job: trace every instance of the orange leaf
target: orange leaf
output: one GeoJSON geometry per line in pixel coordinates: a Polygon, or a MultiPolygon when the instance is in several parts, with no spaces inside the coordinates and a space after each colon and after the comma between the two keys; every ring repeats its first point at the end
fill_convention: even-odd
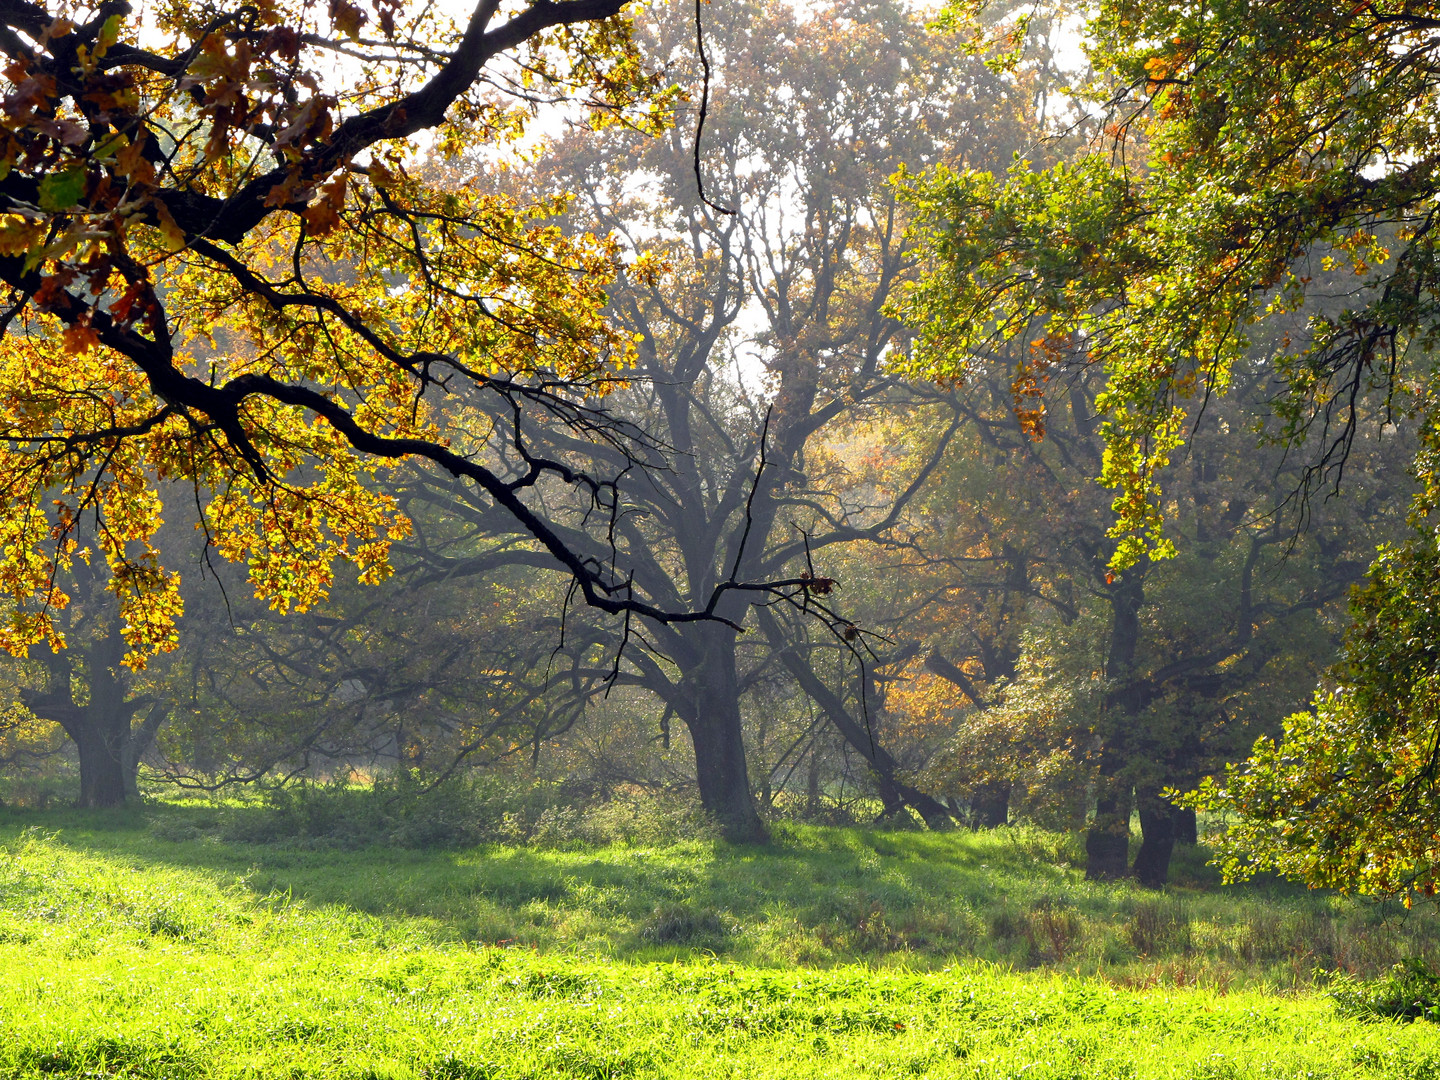
{"type": "Polygon", "coordinates": [[[62,344],[67,354],[74,355],[85,353],[99,344],[98,334],[88,323],[77,323],[66,329],[62,335],[62,344]]]}

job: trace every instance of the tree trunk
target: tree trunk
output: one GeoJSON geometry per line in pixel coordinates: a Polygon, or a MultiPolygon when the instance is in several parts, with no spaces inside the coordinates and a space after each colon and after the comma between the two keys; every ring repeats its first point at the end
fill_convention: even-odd
{"type": "Polygon", "coordinates": [[[719,823],[726,839],[736,843],[761,843],[768,839],[768,833],[756,810],[749,784],[741,717],[733,630],[720,624],[696,624],[695,633],[703,638],[700,663],[684,674],[684,701],[679,711],[690,732],[695,754],[697,781],[702,807],[719,823]]]}
{"type": "Polygon", "coordinates": [[[125,803],[127,791],[122,744],[113,725],[104,723],[104,716],[92,716],[92,710],[86,709],[71,735],[77,746],[80,768],[80,791],[79,805],[86,807],[113,807],[125,803]]]}
{"type": "Polygon", "coordinates": [[[898,819],[904,813],[907,803],[895,783],[893,778],[871,768],[876,784],[876,790],[881,802],[881,810],[876,820],[881,821],[898,819]]]}
{"type": "Polygon", "coordinates": [[[1196,811],[1192,808],[1175,808],[1175,843],[1194,846],[1198,844],[1198,825],[1196,811]]]}
{"type": "Polygon", "coordinates": [[[1137,792],[1137,801],[1142,837],[1142,843],[1132,867],[1132,874],[1142,885],[1152,888],[1161,888],[1168,881],[1168,870],[1176,838],[1176,808],[1160,796],[1157,788],[1143,788],[1137,792]]]}
{"type": "Polygon", "coordinates": [[[1144,602],[1143,577],[1133,568],[1122,573],[1109,592],[1112,626],[1106,673],[1115,689],[1106,698],[1103,719],[1104,723],[1096,811],[1086,838],[1087,865],[1086,876],[1088,880],[1114,880],[1125,876],[1128,870],[1129,825],[1132,807],[1132,779],[1127,773],[1129,730],[1138,710],[1132,678],[1139,637],[1139,611],[1144,602]]]}
{"type": "Polygon", "coordinates": [[[127,797],[138,797],[138,768],[143,757],[153,744],[160,727],[168,717],[168,710],[162,703],[156,702],[151,708],[138,728],[132,728],[122,747],[122,765],[127,797]]]}
{"type": "Polygon", "coordinates": [[[812,742],[809,756],[806,791],[806,817],[814,817],[818,815],[820,810],[820,768],[818,742],[812,742]]]}
{"type": "Polygon", "coordinates": [[[767,832],[756,810],[749,787],[743,742],[740,736],[737,709],[734,723],[730,723],[726,703],[715,703],[700,714],[694,722],[688,724],[695,753],[698,786],[702,806],[720,825],[725,839],[737,843],[763,843],[767,838],[767,832]]]}
{"type": "Polygon", "coordinates": [[[120,662],[125,649],[117,614],[112,614],[106,636],[84,643],[76,640],[66,652],[48,658],[48,686],[44,692],[22,691],[22,699],[36,715],[59,724],[76,746],[80,769],[80,806],[101,808],[121,805],[136,792],[138,763],[169,712],[157,703],[137,730],[132,730],[132,719],[140,702],[128,701],[128,683],[120,662]],[[84,705],[77,704],[74,694],[72,658],[80,659],[89,696],[84,705]]]}
{"type": "Polygon", "coordinates": [[[991,829],[1006,825],[1008,821],[1008,805],[1011,792],[1011,785],[1003,782],[990,782],[982,785],[975,790],[970,803],[970,815],[973,826],[978,829],[991,829]]]}
{"type": "Polygon", "coordinates": [[[785,668],[793,675],[803,691],[818,704],[849,745],[865,759],[875,776],[888,813],[887,796],[897,796],[915,810],[931,830],[947,830],[954,824],[948,809],[936,799],[901,781],[896,774],[898,770],[895,760],[850,713],[839,696],[823,683],[791,642],[787,641],[777,619],[763,607],[756,607],[757,620],[785,668]]]}
{"type": "Polygon", "coordinates": [[[1101,778],[1101,795],[1097,800],[1095,816],[1087,833],[1086,842],[1087,865],[1086,879],[1099,881],[1116,880],[1125,876],[1128,869],[1129,824],[1132,804],[1129,780],[1116,777],[1101,778]]]}

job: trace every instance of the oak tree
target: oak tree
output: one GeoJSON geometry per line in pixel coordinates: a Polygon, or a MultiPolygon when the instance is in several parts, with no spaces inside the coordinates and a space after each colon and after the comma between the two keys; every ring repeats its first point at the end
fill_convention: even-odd
{"type": "MultiPolygon", "coordinates": [[[[614,296],[616,318],[637,337],[635,372],[612,406],[672,448],[670,469],[626,475],[618,486],[627,513],[616,522],[618,559],[644,582],[647,600],[662,608],[690,605],[731,578],[815,581],[805,600],[843,609],[847,588],[832,593],[828,559],[846,544],[877,550],[944,450],[939,438],[878,510],[849,505],[824,447],[861,416],[912,393],[885,363],[907,335],[883,305],[914,264],[898,196],[887,180],[904,161],[1002,161],[1025,136],[1028,99],[944,37],[928,38],[923,18],[893,3],[849,0],[806,11],[737,4],[705,12],[705,46],[713,70],[698,159],[688,123],[655,140],[618,128],[572,131],[532,182],[583,193],[575,211],[580,226],[610,232],[664,260],[649,275],[627,270],[614,296]]],[[[797,686],[867,763],[892,810],[919,803],[928,820],[945,822],[946,809],[899,779],[894,759],[867,734],[861,683],[853,663],[838,686],[818,660],[858,644],[860,630],[834,618],[805,634],[799,605],[754,609],[737,590],[717,610],[748,633],[724,624],[638,623],[653,651],[631,650],[615,671],[616,682],[644,688],[690,732],[702,802],[739,838],[759,835],[744,738],[746,694],[774,678],[797,686]]],[[[693,6],[661,8],[644,27],[649,52],[690,57],[697,104],[704,82],[695,48],[693,6]]],[[[947,412],[947,402],[933,395],[915,409],[947,412]]],[[[552,453],[582,452],[556,432],[552,453]]]]}

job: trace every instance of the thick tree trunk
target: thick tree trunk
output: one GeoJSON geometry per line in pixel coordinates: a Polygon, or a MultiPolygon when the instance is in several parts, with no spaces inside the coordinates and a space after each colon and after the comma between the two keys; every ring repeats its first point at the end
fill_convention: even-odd
{"type": "Polygon", "coordinates": [[[684,701],[679,711],[690,732],[696,760],[697,780],[702,806],[719,823],[726,839],[738,843],[761,843],[769,837],[754,803],[749,783],[739,699],[733,630],[720,624],[698,624],[694,632],[703,638],[700,663],[684,673],[684,701]]]}
{"type": "Polygon", "coordinates": [[[1129,827],[1132,804],[1129,780],[1113,776],[1101,779],[1101,792],[1096,805],[1096,812],[1086,836],[1086,852],[1087,856],[1086,879],[1099,881],[1116,880],[1125,876],[1128,870],[1129,827]]]}
{"type": "Polygon", "coordinates": [[[26,691],[21,697],[36,715],[59,724],[76,746],[80,769],[80,793],[78,804],[85,807],[113,807],[125,803],[127,796],[136,794],[138,765],[168,713],[157,703],[137,729],[132,730],[132,721],[139,702],[127,701],[128,689],[120,662],[125,650],[117,616],[112,615],[108,635],[85,644],[76,641],[66,653],[49,658],[49,685],[44,692],[26,691]],[[82,706],[74,700],[72,656],[77,657],[82,665],[89,699],[82,706]]]}
{"type": "Polygon", "coordinates": [[[81,708],[76,740],[81,764],[81,806],[106,807],[120,805],[126,799],[126,752],[132,739],[131,724],[134,708],[126,704],[127,693],[120,662],[125,650],[117,614],[111,620],[110,633],[87,648],[84,658],[89,700],[81,708]]]}
{"type": "Polygon", "coordinates": [[[982,785],[974,792],[970,804],[970,813],[972,824],[976,829],[991,829],[1008,824],[1008,806],[1011,793],[1011,785],[1007,783],[994,782],[982,785]]]}
{"type": "Polygon", "coordinates": [[[1194,846],[1198,844],[1198,825],[1196,811],[1192,808],[1175,808],[1175,843],[1194,846]]]}
{"type": "Polygon", "coordinates": [[[1141,884],[1151,888],[1161,888],[1168,879],[1168,870],[1176,838],[1176,808],[1160,796],[1157,788],[1143,788],[1137,791],[1137,801],[1142,837],[1142,842],[1132,868],[1132,874],[1141,884]]]}
{"type": "Polygon", "coordinates": [[[113,807],[125,803],[127,791],[123,754],[123,746],[113,725],[103,723],[103,717],[91,718],[89,709],[71,734],[77,746],[80,769],[80,792],[79,805],[86,807],[113,807]]]}

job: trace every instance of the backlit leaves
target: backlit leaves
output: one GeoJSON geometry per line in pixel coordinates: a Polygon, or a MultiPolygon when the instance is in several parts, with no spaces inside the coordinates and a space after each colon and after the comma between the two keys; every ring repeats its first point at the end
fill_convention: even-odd
{"type": "Polygon", "coordinates": [[[1006,178],[939,171],[911,188],[937,268],[906,300],[905,314],[923,333],[912,369],[947,379],[962,374],[975,351],[1012,339],[1070,334],[1083,345],[1083,361],[1104,363],[1111,385],[1102,400],[1109,451],[1103,480],[1118,489],[1115,568],[1164,552],[1160,476],[1186,433],[1183,417],[1207,394],[1226,391],[1234,365],[1261,342],[1274,346],[1276,434],[1315,453],[1318,476],[1334,477],[1357,418],[1351,403],[1375,393],[1404,408],[1412,370],[1426,370],[1440,291],[1431,233],[1440,169],[1433,4],[1334,4],[1325,0],[1208,4],[1102,0],[1091,13],[1090,52],[1099,74],[1090,94],[1110,123],[1080,160],[1039,172],[1020,161],[1006,178]]]}
{"type": "MultiPolygon", "coordinates": [[[[621,253],[612,241],[558,228],[563,199],[534,206],[424,163],[409,135],[432,128],[432,145],[454,155],[482,146],[499,161],[525,132],[525,112],[488,91],[459,50],[464,31],[430,9],[264,1],[238,9],[164,5],[156,15],[164,45],[129,16],[80,7],[35,28],[14,12],[0,93],[0,282],[4,287],[0,395],[0,646],[20,654],[33,644],[65,645],[52,613],[66,605],[65,571],[77,559],[103,559],[120,606],[131,666],[174,644],[181,608],[176,574],[162,564],[152,542],[170,499],[198,506],[202,542],[249,567],[254,589],[278,611],[304,610],[325,596],[341,560],[367,582],[387,577],[389,545],[411,528],[392,501],[376,493],[375,474],[418,446],[447,450],[450,430],[486,431],[489,420],[465,420],[495,379],[525,387],[563,412],[618,383],[635,346],[604,314],[621,253]],[[443,70],[451,73],[450,99],[415,95],[443,70]],[[355,63],[338,86],[333,60],[342,46],[355,63]],[[73,541],[81,519],[93,547],[73,541]]],[[[616,3],[596,6],[547,5],[527,37],[531,75],[582,95],[591,110],[657,124],[670,100],[638,56],[616,3]]],[[[494,24],[525,14],[517,4],[494,24]]]]}
{"type": "Polygon", "coordinates": [[[1370,583],[1351,604],[1355,618],[1337,688],[1317,694],[1311,710],[1288,717],[1282,740],[1258,739],[1246,763],[1228,767],[1223,778],[1208,780],[1186,801],[1201,808],[1226,814],[1227,825],[1214,841],[1227,880],[1242,880],[1262,871],[1276,871],[1314,886],[1374,894],[1434,897],[1440,886],[1439,790],[1435,784],[1436,732],[1440,730],[1440,625],[1433,598],[1440,594],[1440,563],[1433,537],[1418,536],[1404,546],[1383,550],[1371,573],[1370,583]]]}

